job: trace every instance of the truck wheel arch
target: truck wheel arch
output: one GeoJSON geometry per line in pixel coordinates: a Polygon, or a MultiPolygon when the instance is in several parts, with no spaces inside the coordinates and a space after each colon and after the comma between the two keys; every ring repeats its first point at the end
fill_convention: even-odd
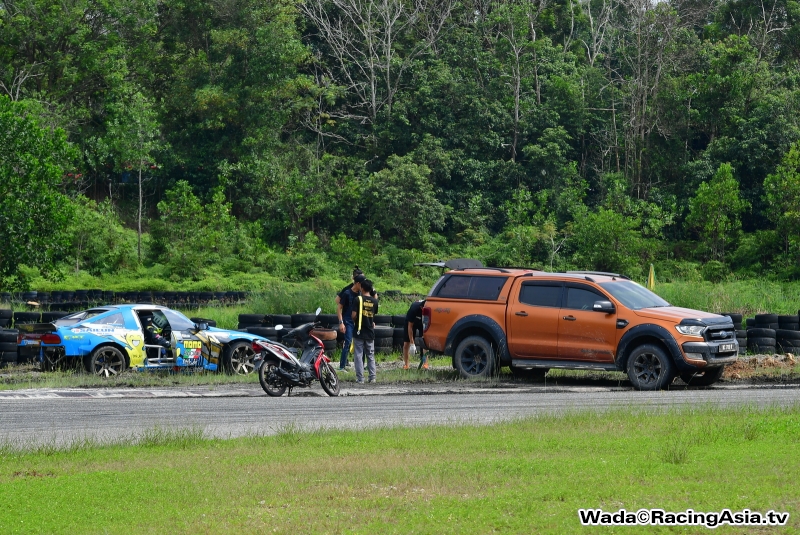
{"type": "Polygon", "coordinates": [[[624,372],[627,368],[627,361],[632,351],[639,346],[647,344],[656,344],[664,348],[667,353],[672,359],[678,371],[682,371],[691,369],[685,361],[678,345],[674,338],[665,328],[658,325],[650,324],[643,324],[632,328],[623,335],[617,347],[616,367],[624,372]]]}
{"type": "Polygon", "coordinates": [[[487,340],[495,346],[498,363],[498,368],[504,366],[510,365],[511,361],[510,354],[508,348],[506,335],[502,327],[494,320],[486,316],[476,314],[465,316],[457,321],[450,330],[447,336],[444,350],[444,354],[453,357],[455,356],[455,351],[461,341],[468,336],[479,335],[486,337],[487,340]]]}

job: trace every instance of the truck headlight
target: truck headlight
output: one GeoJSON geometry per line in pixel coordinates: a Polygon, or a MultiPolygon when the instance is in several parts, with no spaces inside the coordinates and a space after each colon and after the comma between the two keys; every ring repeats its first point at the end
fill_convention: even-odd
{"type": "Polygon", "coordinates": [[[703,332],[708,328],[706,326],[684,325],[677,325],[676,330],[680,333],[684,335],[697,336],[702,336],[703,332]]]}

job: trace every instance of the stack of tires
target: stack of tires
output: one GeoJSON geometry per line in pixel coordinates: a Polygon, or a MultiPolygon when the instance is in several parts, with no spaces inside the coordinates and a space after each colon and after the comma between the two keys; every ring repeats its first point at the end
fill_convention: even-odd
{"type": "Polygon", "coordinates": [[[17,345],[17,341],[18,331],[10,329],[0,329],[0,367],[4,367],[12,364],[16,364],[18,360],[17,345]]]}
{"type": "Polygon", "coordinates": [[[739,354],[741,355],[745,354],[747,347],[747,330],[743,328],[742,322],[743,318],[742,314],[734,313],[724,313],[723,315],[728,316],[733,322],[737,340],[739,347],[739,354]]]}
{"type": "Polygon", "coordinates": [[[790,353],[796,355],[800,355],[800,317],[797,315],[782,315],[778,317],[778,325],[779,327],[776,331],[776,348],[783,353],[790,353]]]}
{"type": "Polygon", "coordinates": [[[240,314],[238,318],[239,323],[236,329],[263,337],[273,341],[279,341],[278,331],[274,327],[274,321],[273,316],[261,314],[240,314]]]}
{"type": "Polygon", "coordinates": [[[7,328],[11,326],[13,315],[13,311],[10,309],[0,309],[0,328],[7,328]]]}
{"type": "Polygon", "coordinates": [[[404,343],[404,331],[406,327],[405,315],[392,315],[393,335],[393,345],[396,350],[401,350],[404,343]]]}
{"type": "MultiPolygon", "coordinates": [[[[13,317],[14,327],[18,330],[20,326],[33,324],[41,322],[41,314],[38,312],[14,312],[13,317]]],[[[38,356],[39,350],[38,346],[22,346],[17,349],[17,363],[26,363],[31,361],[38,356]]]]}
{"type": "Polygon", "coordinates": [[[392,326],[392,317],[389,315],[377,315],[374,317],[375,331],[375,349],[376,353],[391,353],[393,350],[393,336],[394,332],[392,326]]]}
{"type": "Polygon", "coordinates": [[[757,314],[752,323],[753,327],[750,327],[750,320],[748,320],[747,336],[748,352],[756,354],[774,354],[776,351],[776,331],[779,327],[777,314],[757,314]]]}

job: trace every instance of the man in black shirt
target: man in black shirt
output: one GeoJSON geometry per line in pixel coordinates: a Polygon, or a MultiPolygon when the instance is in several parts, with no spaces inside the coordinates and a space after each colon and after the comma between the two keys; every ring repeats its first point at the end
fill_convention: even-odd
{"type": "MultiPolygon", "coordinates": [[[[404,369],[409,369],[409,353],[414,354],[417,350],[415,343],[415,336],[422,336],[422,310],[425,303],[424,299],[413,302],[406,315],[404,333],[403,357],[404,361],[404,369]]],[[[428,364],[425,356],[420,349],[420,367],[424,369],[428,369],[428,364]]]]}
{"type": "Polygon", "coordinates": [[[348,364],[348,359],[353,333],[353,326],[352,315],[353,305],[355,300],[361,292],[361,283],[366,279],[357,265],[353,272],[353,283],[342,289],[336,297],[337,310],[337,314],[339,322],[338,331],[344,334],[343,346],[340,358],[340,371],[344,371],[348,364]]]}
{"type": "Polygon", "coordinates": [[[376,366],[374,352],[375,331],[374,326],[374,317],[378,312],[378,300],[370,295],[373,290],[372,281],[366,280],[361,283],[361,294],[353,306],[352,317],[355,326],[354,343],[354,357],[357,383],[364,383],[363,375],[364,367],[363,357],[366,356],[370,384],[376,381],[376,366]]]}

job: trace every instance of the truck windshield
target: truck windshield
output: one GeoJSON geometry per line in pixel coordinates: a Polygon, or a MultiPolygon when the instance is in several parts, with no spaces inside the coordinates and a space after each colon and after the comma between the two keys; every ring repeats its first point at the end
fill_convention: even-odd
{"type": "Polygon", "coordinates": [[[672,306],[668,302],[644,287],[632,281],[600,282],[600,286],[626,307],[633,310],[637,310],[647,308],[672,306]]]}

